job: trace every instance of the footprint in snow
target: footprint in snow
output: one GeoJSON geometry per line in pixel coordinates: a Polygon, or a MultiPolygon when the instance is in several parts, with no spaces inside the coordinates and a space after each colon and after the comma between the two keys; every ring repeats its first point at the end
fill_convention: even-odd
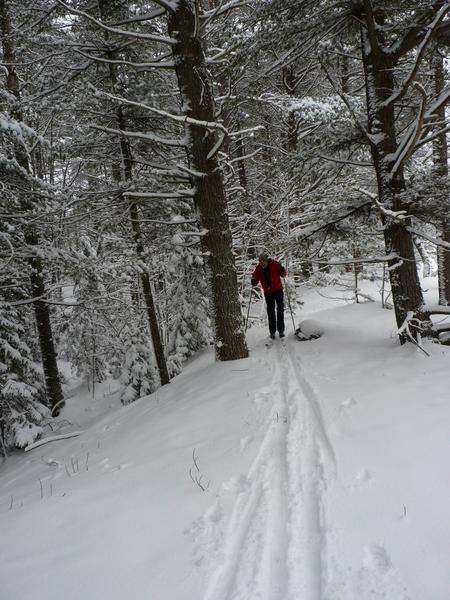
{"type": "Polygon", "coordinates": [[[364,547],[363,565],[368,569],[381,573],[385,573],[392,568],[392,562],[385,548],[378,544],[372,544],[364,547]]]}
{"type": "Polygon", "coordinates": [[[240,493],[247,491],[251,484],[250,480],[247,476],[243,474],[237,477],[232,477],[226,482],[222,483],[222,489],[227,492],[240,493]]]}
{"type": "Polygon", "coordinates": [[[356,400],[352,397],[349,397],[341,403],[341,407],[344,408],[348,408],[356,405],[357,404],[356,400]]]}
{"type": "Polygon", "coordinates": [[[362,566],[359,571],[357,594],[358,598],[364,598],[364,600],[410,600],[407,591],[394,567],[390,557],[383,545],[374,543],[364,547],[362,562],[362,566]]]}
{"type": "Polygon", "coordinates": [[[367,468],[362,469],[356,474],[354,482],[350,489],[353,491],[360,491],[371,485],[375,480],[371,473],[367,468]]]}
{"type": "Polygon", "coordinates": [[[223,523],[224,513],[219,499],[216,499],[212,506],[200,517],[193,522],[190,528],[183,533],[191,538],[193,545],[193,565],[209,571],[218,560],[223,548],[223,540],[224,536],[223,523]]]}
{"type": "Polygon", "coordinates": [[[270,399],[271,395],[271,391],[270,390],[262,389],[264,390],[257,391],[254,395],[254,401],[253,399],[254,404],[258,406],[259,405],[266,402],[270,399]]]}
{"type": "Polygon", "coordinates": [[[247,447],[254,439],[254,437],[251,433],[250,435],[244,437],[240,439],[240,452],[243,452],[247,447]]]}

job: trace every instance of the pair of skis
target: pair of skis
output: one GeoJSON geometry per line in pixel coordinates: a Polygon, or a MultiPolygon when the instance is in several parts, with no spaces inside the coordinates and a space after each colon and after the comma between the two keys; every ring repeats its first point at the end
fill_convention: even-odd
{"type": "Polygon", "coordinates": [[[285,345],[286,341],[286,337],[285,336],[281,338],[269,338],[266,342],[265,344],[267,348],[268,348],[272,347],[274,343],[278,340],[282,345],[285,345]]]}

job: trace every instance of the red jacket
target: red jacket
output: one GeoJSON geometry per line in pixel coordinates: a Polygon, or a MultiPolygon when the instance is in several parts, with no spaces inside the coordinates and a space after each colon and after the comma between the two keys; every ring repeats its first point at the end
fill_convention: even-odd
{"type": "Polygon", "coordinates": [[[258,263],[252,275],[252,285],[256,285],[260,283],[265,294],[272,293],[282,290],[282,286],[281,277],[285,276],[286,272],[283,266],[277,261],[269,258],[268,267],[270,279],[270,287],[263,269],[258,263]]]}

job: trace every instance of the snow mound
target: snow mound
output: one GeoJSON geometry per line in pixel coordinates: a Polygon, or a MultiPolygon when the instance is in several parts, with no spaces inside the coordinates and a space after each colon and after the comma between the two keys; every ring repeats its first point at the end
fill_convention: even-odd
{"type": "Polygon", "coordinates": [[[322,336],[324,332],[324,328],[319,322],[312,319],[306,319],[301,322],[298,327],[296,331],[296,335],[299,339],[304,340],[316,339],[322,336]]]}

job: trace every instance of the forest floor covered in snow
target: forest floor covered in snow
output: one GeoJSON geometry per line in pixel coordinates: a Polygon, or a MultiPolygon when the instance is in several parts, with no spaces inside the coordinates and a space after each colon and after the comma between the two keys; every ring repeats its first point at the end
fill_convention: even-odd
{"type": "MultiPolygon", "coordinates": [[[[448,461],[450,454],[450,348],[426,343],[429,358],[414,346],[400,347],[396,341],[393,311],[381,309],[376,284],[364,282],[364,290],[377,301],[353,305],[333,288],[299,289],[305,303],[296,320],[312,317],[325,328],[322,338],[302,343],[290,336],[283,345],[278,339],[271,348],[265,348],[266,329],[256,325],[249,330],[250,359],[218,364],[209,349],[194,358],[170,385],[124,408],[112,381],[99,387],[94,402],[82,384],[72,386],[68,405],[60,418],[68,421],[59,433],[82,430],[81,436],[44,445],[28,452],[14,454],[0,468],[0,600],[9,600],[257,600],[447,600],[450,596],[450,530],[448,461]]],[[[436,282],[427,279],[429,301],[436,301],[436,282]]]]}

